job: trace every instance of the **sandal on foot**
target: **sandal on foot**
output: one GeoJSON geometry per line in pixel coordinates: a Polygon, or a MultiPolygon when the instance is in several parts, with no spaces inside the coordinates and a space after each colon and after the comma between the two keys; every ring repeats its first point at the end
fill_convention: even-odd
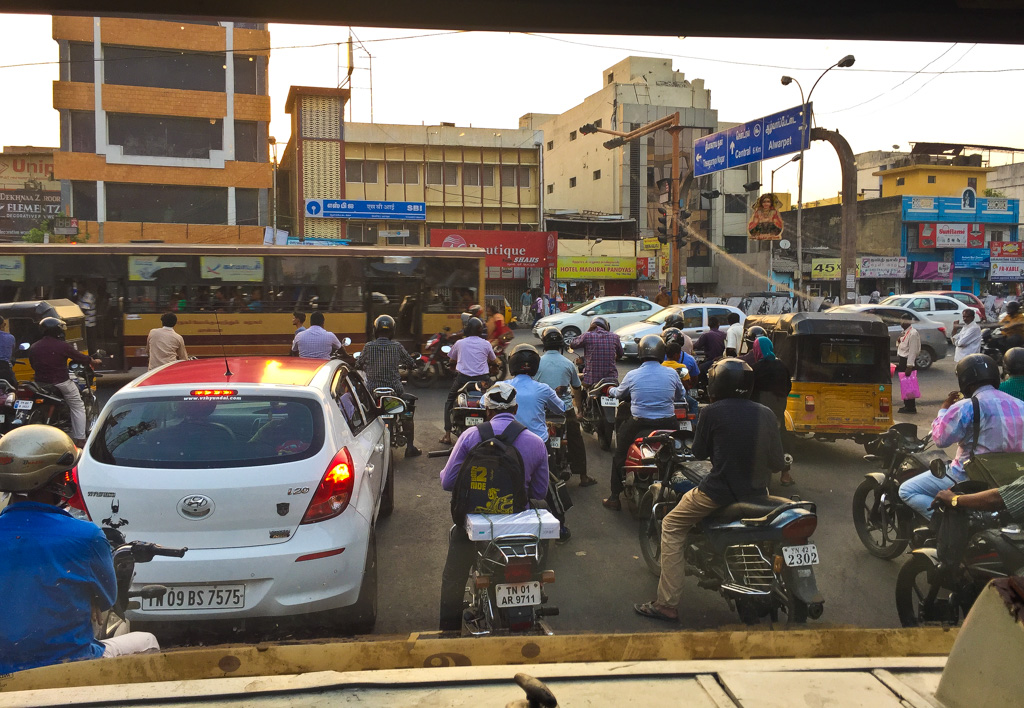
{"type": "Polygon", "coordinates": [[[643,616],[671,623],[678,623],[679,618],[668,615],[664,613],[660,610],[655,602],[651,601],[640,604],[634,604],[634,610],[639,614],[643,616]]]}
{"type": "Polygon", "coordinates": [[[597,484],[597,480],[595,478],[587,476],[583,476],[580,481],[579,486],[584,487],[592,486],[597,484]]]}
{"type": "Polygon", "coordinates": [[[613,510],[618,511],[622,509],[621,502],[618,498],[610,498],[603,499],[602,503],[604,507],[613,510]]]}

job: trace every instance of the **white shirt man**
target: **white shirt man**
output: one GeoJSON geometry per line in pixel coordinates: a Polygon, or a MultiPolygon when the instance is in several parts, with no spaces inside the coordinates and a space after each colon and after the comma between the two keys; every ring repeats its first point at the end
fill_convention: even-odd
{"type": "Polygon", "coordinates": [[[952,337],[952,341],[956,348],[953,361],[958,362],[965,357],[971,354],[979,353],[981,348],[982,335],[979,324],[976,321],[974,311],[969,308],[963,312],[964,326],[957,334],[952,337]]]}

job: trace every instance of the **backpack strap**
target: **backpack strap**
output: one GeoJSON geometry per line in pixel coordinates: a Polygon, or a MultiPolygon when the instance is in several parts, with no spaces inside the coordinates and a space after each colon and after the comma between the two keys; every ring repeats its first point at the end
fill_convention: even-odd
{"type": "Polygon", "coordinates": [[[496,437],[492,425],[489,421],[476,426],[479,434],[481,443],[492,438],[496,437]]]}
{"type": "Polygon", "coordinates": [[[970,455],[970,459],[973,461],[980,434],[980,417],[981,413],[980,408],[980,403],[976,396],[971,396],[973,410],[973,437],[970,455]]]}
{"type": "MultiPolygon", "coordinates": [[[[491,436],[501,441],[507,445],[512,446],[514,442],[526,428],[523,424],[518,421],[512,421],[504,430],[501,435],[495,436],[493,434],[493,429],[491,429],[491,436]]],[[[489,422],[487,425],[490,426],[489,422]]]]}

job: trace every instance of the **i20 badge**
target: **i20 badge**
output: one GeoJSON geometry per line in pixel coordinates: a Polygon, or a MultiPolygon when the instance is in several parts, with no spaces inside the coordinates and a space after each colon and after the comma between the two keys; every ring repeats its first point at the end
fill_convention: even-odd
{"type": "Polygon", "coordinates": [[[215,506],[213,500],[204,495],[197,494],[186,496],[180,500],[177,508],[179,515],[188,520],[199,520],[207,518],[214,512],[215,506]]]}

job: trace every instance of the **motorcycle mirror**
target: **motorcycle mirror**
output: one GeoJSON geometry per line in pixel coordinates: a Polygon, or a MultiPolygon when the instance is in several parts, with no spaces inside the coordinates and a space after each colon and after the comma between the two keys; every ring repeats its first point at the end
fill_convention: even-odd
{"type": "Polygon", "coordinates": [[[342,341],[342,345],[347,347],[348,346],[352,344],[352,341],[350,337],[345,337],[342,341]]]}
{"type": "Polygon", "coordinates": [[[449,345],[445,345],[441,347],[441,351],[446,354],[449,354],[453,348],[449,345]]]}
{"type": "Polygon", "coordinates": [[[380,414],[392,416],[403,414],[406,410],[406,405],[404,399],[394,396],[382,396],[379,403],[380,414]]]}
{"type": "Polygon", "coordinates": [[[930,471],[933,476],[939,479],[944,479],[947,475],[947,470],[946,463],[940,459],[933,459],[929,466],[930,471]]]}
{"type": "Polygon", "coordinates": [[[106,351],[102,349],[99,349],[94,352],[94,356],[99,359],[102,359],[107,357],[108,355],[106,351]]]}
{"type": "Polygon", "coordinates": [[[421,354],[420,352],[414,352],[410,354],[410,357],[415,360],[416,360],[420,359],[422,355],[421,354]]]}
{"type": "Polygon", "coordinates": [[[26,342],[22,342],[18,347],[18,351],[28,351],[30,348],[30,344],[26,342]]]}
{"type": "Polygon", "coordinates": [[[362,352],[361,351],[359,352],[355,352],[352,357],[358,359],[361,355],[362,352]]]}
{"type": "Polygon", "coordinates": [[[689,375],[689,371],[687,366],[683,366],[679,368],[679,375],[681,379],[686,379],[689,375]]]}
{"type": "Polygon", "coordinates": [[[156,599],[164,597],[168,591],[167,587],[160,585],[146,585],[137,592],[130,592],[129,595],[134,596],[141,597],[145,599],[156,599]]]}

